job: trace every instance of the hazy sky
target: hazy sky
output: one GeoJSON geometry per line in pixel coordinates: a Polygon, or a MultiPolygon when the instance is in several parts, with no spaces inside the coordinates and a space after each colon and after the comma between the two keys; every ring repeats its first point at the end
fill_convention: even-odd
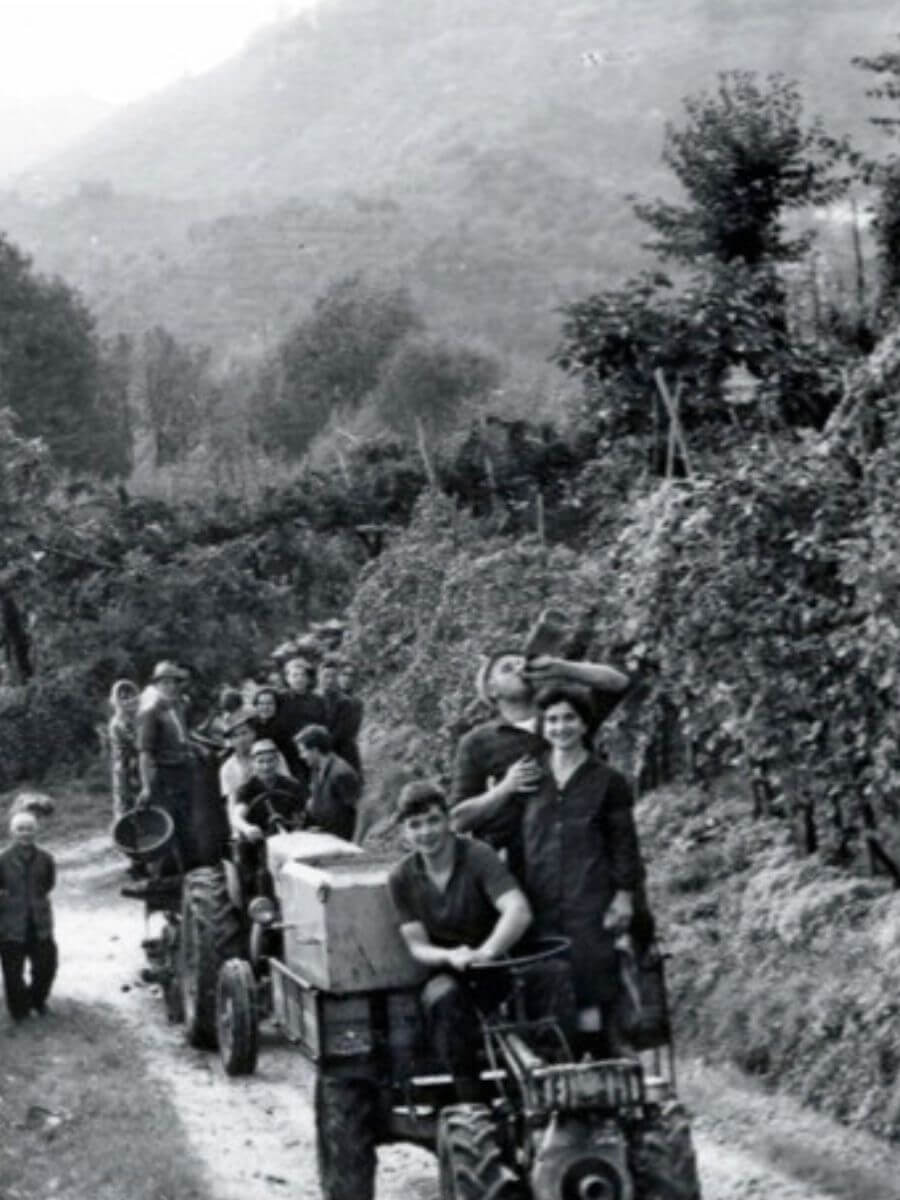
{"type": "Polygon", "coordinates": [[[239,50],[250,33],[278,16],[315,6],[316,0],[109,0],[105,3],[75,0],[0,0],[0,94],[20,98],[40,97],[82,92],[116,103],[132,100],[178,79],[188,72],[199,73],[239,50]]]}

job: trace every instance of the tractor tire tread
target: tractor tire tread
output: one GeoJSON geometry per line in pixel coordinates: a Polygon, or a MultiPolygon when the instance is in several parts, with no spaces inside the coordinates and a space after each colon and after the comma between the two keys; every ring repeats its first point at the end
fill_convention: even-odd
{"type": "Polygon", "coordinates": [[[182,913],[180,971],[185,986],[184,975],[191,967],[187,954],[186,944],[189,937],[193,937],[194,949],[193,976],[193,1004],[185,1003],[186,1032],[190,1044],[198,1048],[215,1049],[217,1042],[216,1019],[216,1000],[219,968],[228,958],[246,958],[246,936],[240,914],[230,904],[222,864],[211,867],[197,867],[185,876],[182,913]]]}
{"type": "Polygon", "coordinates": [[[490,1110],[484,1105],[466,1104],[445,1108],[440,1115],[438,1131],[438,1150],[441,1184],[441,1200],[525,1200],[527,1192],[519,1176],[505,1159],[490,1110]]]}

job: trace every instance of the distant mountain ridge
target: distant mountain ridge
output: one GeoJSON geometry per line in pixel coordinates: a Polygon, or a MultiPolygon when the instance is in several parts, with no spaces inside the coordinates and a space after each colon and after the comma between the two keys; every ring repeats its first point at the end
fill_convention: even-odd
{"type": "Polygon", "coordinates": [[[821,111],[832,129],[866,137],[865,80],[848,59],[891,47],[898,15],[886,0],[861,0],[856,6],[825,0],[527,0],[324,0],[313,17],[296,16],[259,34],[243,53],[219,67],[122,110],[22,181],[16,197],[0,198],[0,224],[35,254],[39,266],[62,271],[85,291],[107,329],[162,320],[224,349],[254,350],[269,343],[336,276],[359,268],[409,283],[431,316],[461,336],[481,338],[505,355],[542,358],[553,344],[559,302],[620,277],[640,261],[640,233],[624,195],[672,193],[673,183],[659,162],[664,122],[678,120],[682,95],[715,85],[716,71],[728,69],[782,70],[802,83],[811,112],[821,111]],[[106,201],[71,194],[86,181],[110,186],[106,201]]]}

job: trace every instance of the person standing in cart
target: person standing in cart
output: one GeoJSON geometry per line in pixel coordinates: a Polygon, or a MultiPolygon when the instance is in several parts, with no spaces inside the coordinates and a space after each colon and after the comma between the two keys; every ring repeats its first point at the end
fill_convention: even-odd
{"type": "Polygon", "coordinates": [[[524,804],[540,785],[543,772],[540,761],[548,747],[539,729],[539,716],[534,697],[541,688],[558,682],[577,683],[588,689],[591,698],[594,728],[610,713],[630,685],[628,677],[613,667],[599,663],[572,661],[547,655],[528,658],[518,649],[505,649],[492,654],[482,665],[475,682],[480,700],[494,709],[497,716],[464,734],[457,747],[451,789],[452,818],[455,830],[474,834],[504,854],[515,875],[519,875],[522,862],[521,821],[524,804]]]}
{"type": "Polygon", "coordinates": [[[618,1021],[622,981],[616,945],[622,937],[641,950],[653,940],[653,923],[644,892],[644,870],[633,814],[633,795],[625,777],[596,755],[591,746],[596,722],[589,692],[569,683],[547,688],[536,697],[544,735],[549,747],[543,758],[541,779],[525,805],[522,818],[523,864],[521,879],[535,915],[535,931],[538,936],[562,936],[570,940],[572,980],[574,985],[580,1048],[603,1057],[631,1052],[618,1021]]]}

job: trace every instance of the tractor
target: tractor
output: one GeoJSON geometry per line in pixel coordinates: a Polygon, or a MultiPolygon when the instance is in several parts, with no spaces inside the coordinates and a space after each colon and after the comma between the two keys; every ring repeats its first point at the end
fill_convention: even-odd
{"type": "Polygon", "coordinates": [[[657,1006],[637,1057],[602,1059],[574,1055],[568,1034],[554,1012],[534,1013],[528,999],[533,978],[553,960],[564,961],[569,949],[564,939],[544,939],[477,970],[496,973],[498,1005],[479,1014],[483,1056],[478,1103],[458,1103],[453,1080],[429,1057],[418,1000],[425,972],[409,955],[396,926],[387,888],[391,857],[375,855],[324,833],[285,830],[276,795],[268,794],[250,818],[266,825],[265,861],[249,869],[234,857],[185,874],[178,905],[168,911],[170,1016],[184,1019],[191,1043],[217,1047],[227,1074],[249,1074],[257,1066],[259,1021],[268,1017],[313,1065],[318,1175],[324,1200],[373,1200],[377,1145],[406,1140],[427,1147],[437,1155],[442,1200],[699,1200],[700,1192],[688,1116],[677,1097],[661,955],[645,966],[657,983],[657,1006]]]}

